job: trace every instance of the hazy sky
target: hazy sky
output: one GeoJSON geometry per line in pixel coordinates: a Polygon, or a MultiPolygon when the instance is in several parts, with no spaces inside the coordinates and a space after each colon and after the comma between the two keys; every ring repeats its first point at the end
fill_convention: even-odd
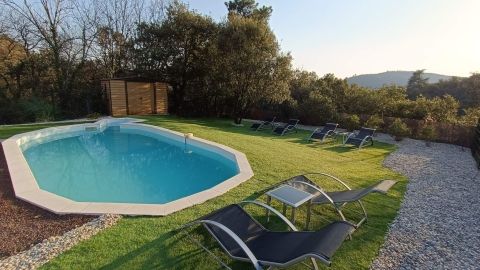
{"type": "MultiPolygon", "coordinates": [[[[447,75],[468,76],[472,72],[480,72],[480,0],[345,0],[341,1],[333,0],[259,0],[260,4],[273,6],[273,14],[270,23],[280,42],[283,50],[291,52],[294,59],[294,66],[316,72],[320,75],[327,73],[333,73],[341,77],[351,76],[355,74],[376,73],[388,70],[408,70],[425,69],[429,72],[441,73],[447,75]]],[[[220,20],[226,17],[225,0],[186,0],[191,8],[220,20]]]]}

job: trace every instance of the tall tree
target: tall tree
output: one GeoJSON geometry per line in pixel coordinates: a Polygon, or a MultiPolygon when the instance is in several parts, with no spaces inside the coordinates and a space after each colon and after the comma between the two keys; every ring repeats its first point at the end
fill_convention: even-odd
{"type": "Polygon", "coordinates": [[[181,113],[187,99],[186,92],[205,77],[210,71],[209,63],[214,60],[217,60],[215,56],[211,55],[212,47],[216,45],[217,31],[217,26],[214,21],[210,18],[189,10],[184,4],[178,2],[174,2],[167,8],[165,20],[159,23],[141,24],[139,28],[138,38],[136,40],[136,60],[137,70],[157,78],[168,81],[173,86],[173,104],[175,111],[181,113]]]}
{"type": "Polygon", "coordinates": [[[140,24],[150,22],[161,22],[164,18],[165,0],[153,0],[149,1],[143,0],[103,0],[101,1],[95,1],[95,7],[99,14],[98,19],[95,26],[98,32],[94,49],[96,56],[101,59],[106,70],[107,77],[112,77],[120,72],[132,69],[132,55],[129,54],[129,49],[133,46],[132,42],[137,34],[137,28],[140,24]]]}
{"type": "Polygon", "coordinates": [[[424,69],[420,70],[417,70],[413,73],[408,82],[407,87],[407,93],[410,98],[414,98],[418,95],[427,87],[428,83],[428,78],[424,78],[424,69]]]}
{"type": "Polygon", "coordinates": [[[222,25],[219,37],[219,54],[222,76],[231,106],[231,114],[234,119],[235,123],[239,124],[253,106],[262,101],[267,102],[280,103],[289,97],[288,87],[291,76],[291,55],[281,53],[274,34],[269,27],[267,21],[253,17],[245,17],[240,11],[239,15],[231,13],[227,21],[222,25]]]}
{"type": "Polygon", "coordinates": [[[268,21],[272,12],[272,8],[269,6],[265,6],[259,7],[259,4],[254,0],[233,0],[228,2],[225,2],[229,15],[238,15],[247,18],[255,18],[253,19],[268,21]]]}
{"type": "Polygon", "coordinates": [[[3,4],[29,24],[29,28],[35,31],[35,35],[39,40],[39,47],[44,50],[48,51],[48,59],[53,71],[54,83],[50,90],[50,97],[54,112],[58,104],[62,114],[67,114],[76,101],[71,93],[71,90],[79,72],[87,59],[96,33],[93,23],[96,19],[96,11],[91,5],[87,5],[80,1],[68,0],[41,0],[38,6],[26,0],[22,2],[18,1],[2,0],[3,4]]]}

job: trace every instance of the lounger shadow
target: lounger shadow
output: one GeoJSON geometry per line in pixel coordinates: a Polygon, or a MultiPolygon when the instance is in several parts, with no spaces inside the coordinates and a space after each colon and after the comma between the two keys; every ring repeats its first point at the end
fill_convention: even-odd
{"type": "MultiPolygon", "coordinates": [[[[231,258],[240,261],[251,262],[256,269],[265,269],[262,267],[275,267],[284,268],[310,259],[314,269],[319,269],[315,261],[318,260],[328,265],[331,265],[331,258],[344,241],[356,228],[351,224],[343,221],[334,222],[318,231],[297,231],[296,227],[285,217],[273,208],[260,202],[254,201],[246,201],[239,204],[234,204],[224,207],[185,225],[181,228],[197,225],[203,225],[231,258]],[[242,205],[251,204],[262,207],[275,214],[290,227],[291,231],[283,232],[269,231],[244,210],[242,205]]],[[[202,244],[197,242],[206,251],[224,266],[230,268],[202,244]]]]}

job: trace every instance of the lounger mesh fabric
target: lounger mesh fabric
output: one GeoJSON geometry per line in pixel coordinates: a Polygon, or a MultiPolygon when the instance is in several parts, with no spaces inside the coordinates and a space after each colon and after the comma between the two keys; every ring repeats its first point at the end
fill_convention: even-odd
{"type": "MultiPolygon", "coordinates": [[[[333,201],[335,203],[353,202],[361,199],[365,196],[373,192],[385,193],[397,182],[390,180],[382,180],[371,186],[364,188],[353,190],[336,191],[332,192],[325,192],[333,201]]],[[[320,204],[329,203],[329,200],[319,192],[313,188],[307,185],[303,185],[298,182],[305,182],[312,185],[316,186],[316,184],[305,176],[300,174],[300,176],[296,176],[286,181],[288,183],[298,189],[303,190],[310,193],[316,196],[312,199],[312,203],[316,204],[320,204]]]]}
{"type": "Polygon", "coordinates": [[[314,132],[311,136],[312,139],[319,139],[323,140],[330,132],[335,131],[338,126],[338,124],[332,123],[327,123],[320,131],[314,132]]]}
{"type": "MultiPolygon", "coordinates": [[[[247,213],[238,205],[233,204],[221,209],[201,218],[203,220],[210,220],[218,222],[227,227],[240,237],[260,262],[270,262],[280,264],[284,264],[295,259],[311,254],[315,254],[328,260],[332,257],[335,252],[346,238],[355,229],[352,225],[346,222],[334,222],[318,231],[314,232],[275,232],[267,230],[247,213]]],[[[236,243],[224,232],[211,225],[206,225],[210,231],[232,256],[247,259],[246,255],[236,243]]]]}
{"type": "Polygon", "coordinates": [[[298,123],[299,121],[295,119],[295,120],[292,119],[288,121],[288,123],[282,126],[277,127],[274,129],[274,133],[281,134],[283,133],[285,129],[286,129],[290,126],[291,126],[295,127],[298,123]]]}

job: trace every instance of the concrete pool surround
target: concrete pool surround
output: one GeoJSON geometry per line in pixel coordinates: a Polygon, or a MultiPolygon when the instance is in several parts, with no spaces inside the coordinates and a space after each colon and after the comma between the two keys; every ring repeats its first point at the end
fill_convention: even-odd
{"type": "Polygon", "coordinates": [[[86,214],[90,215],[109,214],[164,216],[203,202],[223,194],[253,176],[253,172],[245,154],[226,146],[197,137],[190,133],[185,134],[159,127],[140,123],[142,120],[130,118],[112,118],[98,121],[94,123],[81,124],[48,128],[16,135],[7,139],[2,143],[14,191],[16,197],[57,214],[86,214]],[[27,143],[44,140],[50,138],[57,139],[87,132],[100,132],[111,126],[119,126],[121,130],[138,130],[157,133],[174,140],[190,145],[205,148],[233,161],[237,164],[238,173],[232,177],[210,188],[188,196],[163,204],[115,203],[91,202],[78,202],[41,189],[38,184],[22,152],[21,146],[27,143]]]}

